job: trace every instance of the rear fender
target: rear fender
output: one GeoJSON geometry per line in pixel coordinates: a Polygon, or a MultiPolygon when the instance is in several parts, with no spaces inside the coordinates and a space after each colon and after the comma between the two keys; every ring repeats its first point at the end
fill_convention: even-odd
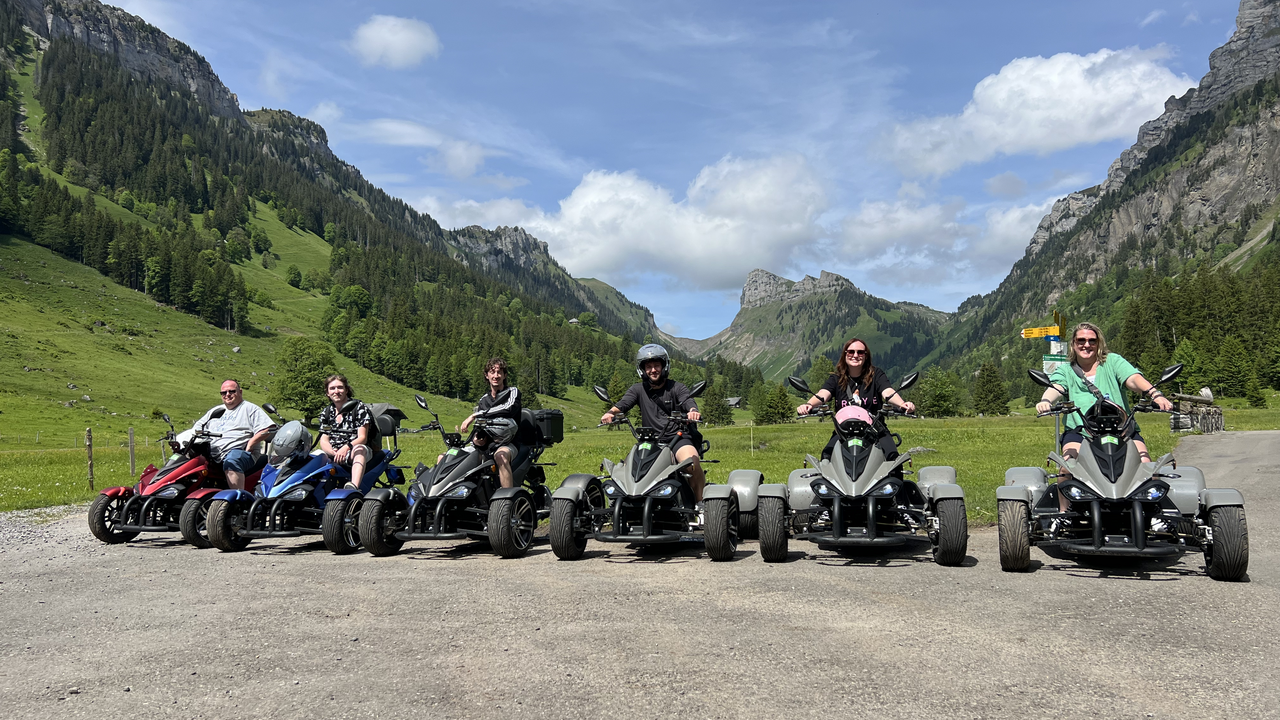
{"type": "Polygon", "coordinates": [[[1229,488],[1218,488],[1216,489],[1205,489],[1200,492],[1199,503],[1202,514],[1217,507],[1228,506],[1244,506],[1243,496],[1238,490],[1229,488]]]}
{"type": "Polygon", "coordinates": [[[956,484],[952,483],[939,483],[928,487],[928,496],[930,500],[935,501],[947,498],[953,498],[964,499],[965,495],[963,488],[956,484]]]}
{"type": "Polygon", "coordinates": [[[758,497],[774,497],[782,499],[786,502],[789,498],[789,489],[787,485],[774,483],[776,484],[767,484],[761,485],[758,489],[758,497]]]}
{"type": "Polygon", "coordinates": [[[135,494],[133,487],[113,487],[102,490],[100,494],[110,497],[123,499],[128,498],[135,494]]]}
{"type": "Polygon", "coordinates": [[[490,502],[505,499],[514,498],[520,495],[533,498],[525,487],[512,487],[510,488],[499,488],[491,497],[490,502]]]}
{"type": "Polygon", "coordinates": [[[1023,502],[1029,505],[1033,505],[1032,489],[1026,486],[1020,485],[1007,485],[996,488],[996,496],[998,501],[1010,500],[1023,502]]]}
{"type": "Polygon", "coordinates": [[[213,500],[220,500],[233,503],[239,502],[252,503],[255,497],[252,494],[242,490],[231,489],[219,491],[213,496],[213,500]]]}
{"type": "Polygon", "coordinates": [[[1191,466],[1181,466],[1176,470],[1172,470],[1167,474],[1179,476],[1162,478],[1169,486],[1168,497],[1177,507],[1180,514],[1194,516],[1199,508],[1199,499],[1201,492],[1206,489],[1203,475],[1199,468],[1191,466]]]}
{"type": "Polygon", "coordinates": [[[1023,500],[1033,507],[1038,503],[1048,487],[1046,471],[1040,467],[1014,467],[1005,472],[1005,486],[997,489],[997,499],[1014,499],[1023,500]]]}
{"type": "Polygon", "coordinates": [[[585,494],[586,490],[593,482],[599,484],[599,480],[596,476],[589,474],[574,474],[567,477],[556,491],[552,495],[552,499],[571,499],[575,504],[581,501],[585,494]]]}
{"type": "Polygon", "coordinates": [[[747,469],[739,469],[731,472],[728,478],[727,485],[737,493],[740,511],[751,512],[757,510],[757,501],[759,489],[764,481],[763,475],[759,471],[747,469]]]}

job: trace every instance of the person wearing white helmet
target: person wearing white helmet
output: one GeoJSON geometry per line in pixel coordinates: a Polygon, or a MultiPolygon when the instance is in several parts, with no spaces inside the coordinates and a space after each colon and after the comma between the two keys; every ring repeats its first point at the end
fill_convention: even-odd
{"type": "MultiPolygon", "coordinates": [[[[853,338],[845,343],[835,372],[828,376],[822,387],[806,402],[797,407],[797,413],[802,416],[823,403],[834,399],[832,410],[837,412],[847,407],[861,407],[874,417],[886,403],[907,412],[912,412],[916,409],[913,403],[904,400],[892,386],[884,372],[874,366],[868,345],[859,338],[853,338]]],[[[887,458],[892,459],[898,456],[896,445],[886,431],[877,441],[887,458]]],[[[838,436],[834,431],[832,437],[822,454],[822,458],[831,458],[838,436]]]]}
{"type": "Polygon", "coordinates": [[[615,415],[623,414],[639,404],[643,426],[657,429],[662,433],[659,441],[669,445],[679,463],[691,458],[693,462],[689,467],[690,485],[697,501],[701,502],[706,477],[698,459],[698,449],[683,426],[669,421],[668,416],[675,411],[683,411],[688,419],[696,422],[701,419],[697,406],[686,386],[669,378],[670,358],[664,347],[654,344],[641,346],[636,359],[637,373],[642,381],[631,386],[619,401],[602,416],[601,423],[611,424],[615,415]]]}
{"type": "MultiPolygon", "coordinates": [[[[494,441],[497,445],[493,452],[501,486],[505,488],[513,487],[512,461],[519,451],[513,441],[522,412],[522,404],[518,389],[507,384],[507,364],[501,357],[490,358],[485,367],[485,375],[489,388],[479,399],[474,412],[463,421],[459,429],[464,433],[477,418],[492,419],[504,419],[510,422],[509,432],[503,432],[501,437],[495,437],[494,441]],[[498,397],[505,389],[510,391],[500,402],[498,397]]],[[[473,442],[479,447],[486,445],[488,440],[479,436],[473,442]]]]}

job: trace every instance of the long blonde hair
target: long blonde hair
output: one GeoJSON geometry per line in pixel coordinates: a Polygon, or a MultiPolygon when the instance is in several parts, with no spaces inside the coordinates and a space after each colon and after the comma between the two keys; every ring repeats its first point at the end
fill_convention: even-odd
{"type": "Polygon", "coordinates": [[[1082,330],[1088,330],[1095,333],[1098,341],[1097,345],[1098,363],[1101,364],[1105,362],[1108,352],[1107,345],[1102,330],[1094,324],[1089,322],[1081,322],[1074,326],[1071,331],[1068,343],[1067,354],[1069,363],[1076,364],[1078,359],[1075,342],[1077,333],[1082,330]]]}

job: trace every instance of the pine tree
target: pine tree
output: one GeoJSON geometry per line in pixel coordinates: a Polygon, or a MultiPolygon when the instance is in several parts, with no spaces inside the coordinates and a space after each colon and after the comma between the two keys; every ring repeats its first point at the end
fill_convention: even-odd
{"type": "Polygon", "coordinates": [[[323,384],[326,377],[336,372],[332,350],[326,344],[302,337],[291,337],[282,346],[277,355],[278,377],[268,393],[272,402],[282,407],[289,407],[302,412],[305,421],[318,416],[320,411],[328,402],[324,394],[323,384]]]}
{"type": "Polygon", "coordinates": [[[829,358],[820,354],[813,358],[812,365],[806,375],[806,379],[811,389],[816,390],[820,388],[827,379],[836,369],[834,364],[829,358]]]}
{"type": "Polygon", "coordinates": [[[710,425],[721,426],[734,425],[733,411],[728,405],[723,383],[714,383],[708,387],[698,404],[700,409],[703,421],[710,425]]]}
{"type": "Polygon", "coordinates": [[[946,417],[960,414],[962,400],[959,379],[954,372],[942,370],[936,367],[929,367],[925,372],[913,393],[913,397],[919,398],[914,401],[921,415],[929,417],[946,417]]]}
{"type": "Polygon", "coordinates": [[[990,361],[982,365],[973,384],[972,394],[976,412],[986,416],[997,416],[1007,414],[1007,404],[1008,400],[1006,388],[999,367],[990,361]]]}
{"type": "Polygon", "coordinates": [[[1219,350],[1216,365],[1216,385],[1213,389],[1220,395],[1226,397],[1243,397],[1251,381],[1256,383],[1256,375],[1250,358],[1242,343],[1233,335],[1224,340],[1219,350]]]}

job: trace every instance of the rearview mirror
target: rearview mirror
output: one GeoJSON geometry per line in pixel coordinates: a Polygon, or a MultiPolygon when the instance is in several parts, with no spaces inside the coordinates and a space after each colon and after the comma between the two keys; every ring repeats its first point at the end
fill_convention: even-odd
{"type": "Polygon", "coordinates": [[[804,395],[809,396],[813,394],[810,389],[807,383],[804,379],[794,376],[787,377],[788,384],[794,389],[804,395]]]}
{"type": "Polygon", "coordinates": [[[696,398],[701,395],[707,386],[706,381],[698,381],[690,390],[690,397],[696,398]]]}
{"type": "Polygon", "coordinates": [[[341,412],[344,416],[350,412],[354,412],[358,408],[360,401],[353,398],[345,402],[341,408],[341,412]]]}
{"type": "Polygon", "coordinates": [[[1043,371],[1035,369],[1029,369],[1028,374],[1033,382],[1043,387],[1052,387],[1052,382],[1049,378],[1043,371]]]}
{"type": "Polygon", "coordinates": [[[897,389],[900,392],[904,391],[915,384],[919,378],[919,372],[913,372],[903,378],[897,389]]]}
{"type": "Polygon", "coordinates": [[[264,403],[262,406],[263,409],[269,413],[278,415],[279,414],[276,408],[273,404],[269,403],[264,403]]]}
{"type": "Polygon", "coordinates": [[[603,388],[597,385],[598,386],[593,386],[593,391],[596,396],[603,401],[607,403],[611,403],[612,401],[609,396],[607,391],[603,388]]]}
{"type": "Polygon", "coordinates": [[[1165,383],[1177,377],[1183,369],[1183,364],[1176,364],[1165,369],[1160,378],[1155,384],[1160,385],[1165,383]]]}
{"type": "Polygon", "coordinates": [[[162,414],[162,418],[166,423],[172,427],[172,424],[170,416],[166,413],[162,414]]]}
{"type": "Polygon", "coordinates": [[[226,406],[220,406],[211,411],[209,419],[212,420],[217,419],[221,417],[225,414],[226,410],[226,406]]]}
{"type": "Polygon", "coordinates": [[[415,397],[417,404],[423,409],[429,412],[429,408],[427,403],[424,397],[420,394],[416,394],[415,397]]]}

